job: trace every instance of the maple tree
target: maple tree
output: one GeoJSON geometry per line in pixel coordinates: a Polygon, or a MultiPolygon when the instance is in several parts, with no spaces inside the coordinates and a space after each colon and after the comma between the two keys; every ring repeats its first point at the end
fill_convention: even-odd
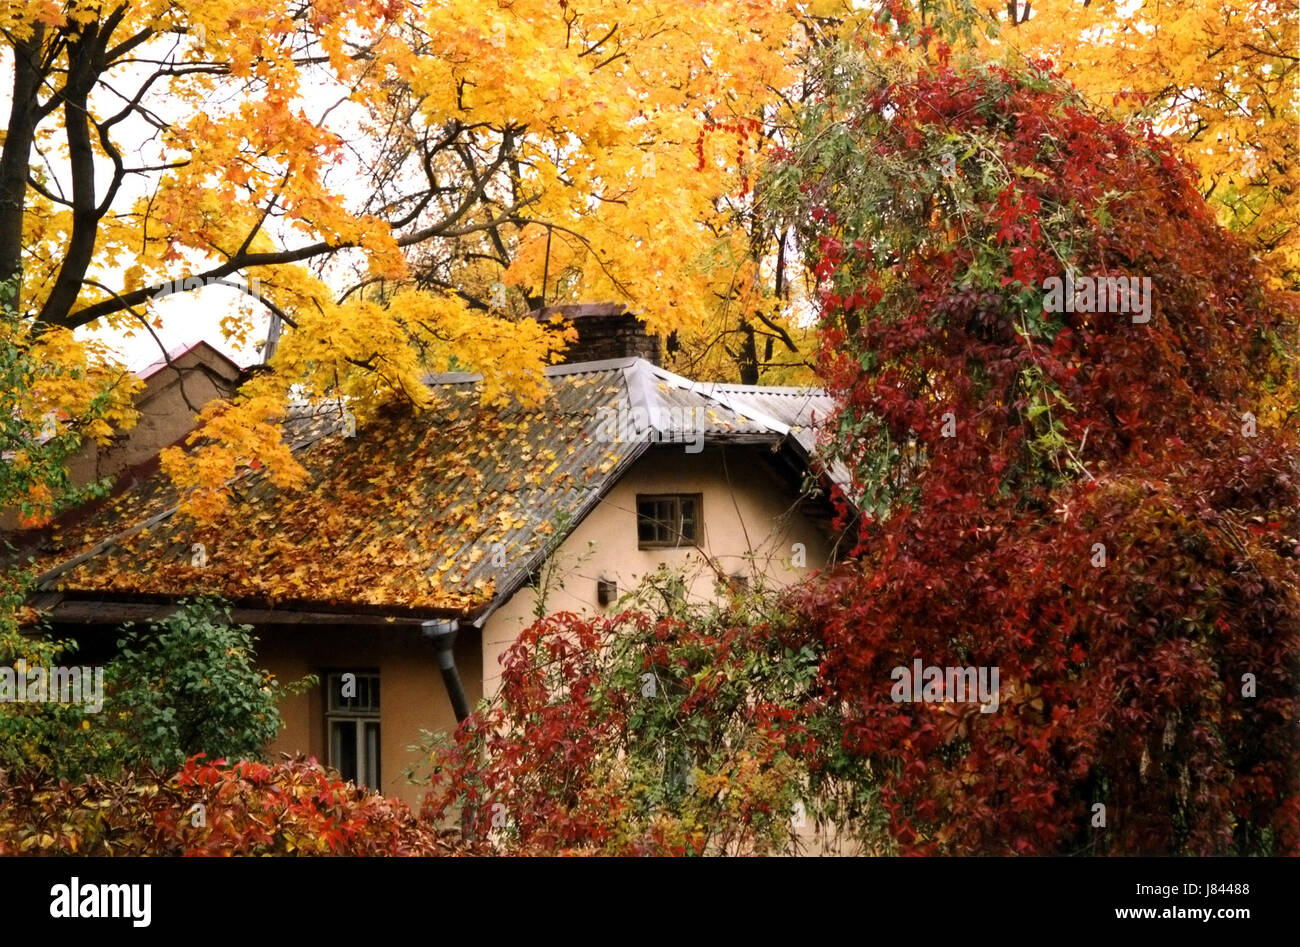
{"type": "Polygon", "coordinates": [[[1259,255],[1271,264],[1274,275],[1292,288],[1300,287],[1300,228],[1296,225],[1294,205],[1300,184],[1300,150],[1294,130],[1300,117],[1300,10],[1295,5],[1264,0],[1181,0],[1133,3],[1099,0],[1083,4],[1068,0],[1035,0],[1034,4],[1014,3],[990,11],[999,29],[986,49],[1010,48],[1032,57],[1050,57],[1084,94],[1123,117],[1149,121],[1176,144],[1198,173],[1200,189],[1225,224],[1244,234],[1259,255]]]}
{"type": "Polygon", "coordinates": [[[921,0],[921,23],[909,14],[914,4],[893,0],[865,3],[842,0],[817,0],[801,5],[797,31],[788,48],[788,81],[781,87],[774,76],[767,80],[773,87],[771,100],[751,117],[706,125],[696,143],[700,170],[705,166],[705,141],[734,135],[741,145],[738,162],[748,147],[751,169],[737,190],[719,195],[717,202],[739,238],[718,248],[713,268],[721,275],[713,291],[719,302],[701,320],[678,331],[674,339],[680,350],[669,352],[672,368],[689,377],[732,379],[745,384],[816,385],[816,338],[811,318],[815,281],[802,265],[795,231],[763,211],[762,196],[751,187],[773,160],[779,160],[799,137],[798,118],[816,92],[821,52],[851,37],[871,36],[872,54],[885,59],[925,57],[931,39],[941,43],[976,42],[977,11],[965,0],[940,6],[921,0]]]}
{"type": "Polygon", "coordinates": [[[9,210],[0,229],[0,282],[21,276],[17,311],[53,340],[82,325],[144,332],[171,313],[169,297],[215,285],[235,286],[250,298],[222,327],[234,342],[250,336],[255,311],[270,310],[275,327],[270,366],[232,404],[214,405],[205,417],[200,459],[168,453],[163,463],[182,488],[202,492],[195,513],[219,507],[220,483],[258,457],[278,487],[301,485],[304,477],[271,424],[291,389],[307,397],[346,397],[360,421],[387,398],[428,401],[419,377],[428,369],[471,367],[486,374],[485,398],[539,395],[542,366],[565,341],[546,326],[516,316],[544,301],[615,296],[636,302],[652,332],[667,333],[701,320],[733,277],[717,264],[739,240],[718,200],[753,175],[744,136],[703,133],[708,127],[738,128],[783,82],[795,7],[737,2],[678,4],[666,9],[521,0],[504,5],[325,2],[312,5],[132,2],[63,4],[46,0],[0,7],[14,94],[0,164],[0,200],[9,210]],[[359,194],[347,178],[370,182],[359,194]]]}
{"type": "Polygon", "coordinates": [[[130,396],[138,386],[138,379],[115,370],[100,345],[91,340],[81,342],[67,335],[34,337],[31,324],[17,316],[13,280],[0,286],[0,457],[0,510],[16,510],[18,526],[39,522],[50,508],[71,505],[103,494],[107,485],[101,482],[75,486],[68,475],[67,462],[84,439],[105,445],[114,428],[128,428],[135,422],[130,396]]]}

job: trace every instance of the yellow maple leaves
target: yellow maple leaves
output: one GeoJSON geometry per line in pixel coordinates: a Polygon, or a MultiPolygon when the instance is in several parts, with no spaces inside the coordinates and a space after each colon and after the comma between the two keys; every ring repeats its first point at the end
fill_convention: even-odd
{"type": "Polygon", "coordinates": [[[423,118],[434,126],[459,115],[500,128],[523,125],[516,185],[531,198],[526,223],[516,231],[517,247],[501,279],[554,302],[582,299],[624,299],[641,311],[652,331],[665,333],[693,325],[714,305],[714,280],[696,265],[729,228],[718,199],[740,190],[739,143],[720,136],[703,140],[704,161],[696,150],[708,122],[751,115],[776,99],[774,92],[791,75],[790,40],[797,20],[793,4],[687,1],[664,6],[593,1],[579,10],[561,8],[548,0],[520,0],[496,7],[448,1],[427,6],[422,29],[435,40],[411,68],[423,118]]]}
{"type": "Polygon", "coordinates": [[[1169,0],[1159,3],[1126,3],[1104,0],[1083,4],[1069,0],[1035,0],[1033,16],[1013,28],[1005,28],[985,49],[992,52],[1009,47],[1023,55],[1051,57],[1066,76],[1099,104],[1118,113],[1152,120],[1157,130],[1173,139],[1200,173],[1203,191],[1220,212],[1220,221],[1247,233],[1272,265],[1274,274],[1300,286],[1300,224],[1295,215],[1295,195],[1300,187],[1300,143],[1295,132],[1300,121],[1300,9],[1293,3],[1274,3],[1269,0],[1169,0]]]}
{"type": "Polygon", "coordinates": [[[200,415],[198,428],[186,441],[191,445],[202,445],[202,450],[186,451],[173,446],[160,453],[161,466],[182,494],[180,512],[200,521],[210,521],[225,511],[229,504],[228,480],[248,472],[263,471],[273,484],[282,489],[294,489],[305,485],[309,477],[283,440],[277,421],[284,413],[284,406],[272,398],[261,396],[233,402],[211,401],[200,415]]]}
{"type": "Polygon", "coordinates": [[[114,429],[129,430],[137,421],[133,398],[143,385],[139,378],[126,372],[116,361],[107,347],[96,339],[78,339],[73,332],[54,328],[34,337],[26,326],[16,344],[28,346],[35,361],[47,368],[35,376],[24,396],[23,411],[31,416],[52,415],[58,425],[63,418],[81,419],[92,415],[92,403],[103,402],[103,412],[85,422],[80,433],[100,444],[106,444],[114,429]]]}
{"type": "MultiPolygon", "coordinates": [[[[96,218],[94,259],[74,301],[54,314],[44,310],[61,275],[76,223],[50,179],[24,194],[22,314],[138,332],[172,315],[155,288],[192,280],[197,287],[232,279],[251,287],[239,311],[220,323],[228,340],[253,339],[256,312],[284,318],[271,372],[258,375],[234,406],[204,416],[201,454],[165,458],[195,512],[218,509],[225,479],[258,457],[289,484],[294,466],[273,437],[258,451],[249,432],[270,436],[270,405],[292,397],[343,399],[360,421],[387,399],[427,404],[421,377],[429,370],[481,371],[486,402],[537,401],[546,391],[541,371],[566,340],[559,330],[523,318],[519,300],[624,299],[640,309],[652,332],[665,333],[694,325],[710,312],[727,277],[710,264],[720,243],[744,250],[721,203],[752,172],[756,142],[703,133],[707,126],[759,114],[789,77],[799,4],[704,0],[655,5],[598,0],[576,7],[537,0],[484,5],[470,0],[317,0],[306,10],[274,0],[254,5],[228,0],[129,0],[109,18],[100,3],[0,2],[0,21],[11,43],[35,39],[53,63],[45,95],[67,76],[67,43],[93,29],[107,30],[102,80],[118,65],[108,49],[164,64],[144,98],[148,141],[127,138],[131,123],[106,122],[122,102],[88,106],[94,160],[110,168],[123,154],[150,166],[96,218]],[[456,145],[403,165],[418,142],[446,137],[456,145]],[[414,172],[417,178],[373,201],[366,191],[414,172]],[[317,256],[340,262],[331,274],[307,265],[317,256]],[[349,271],[350,291],[338,288],[341,270],[349,271]],[[510,305],[495,301],[508,286],[510,305]]],[[[65,135],[57,110],[42,118],[31,140],[33,154],[57,154],[65,135]]]]}

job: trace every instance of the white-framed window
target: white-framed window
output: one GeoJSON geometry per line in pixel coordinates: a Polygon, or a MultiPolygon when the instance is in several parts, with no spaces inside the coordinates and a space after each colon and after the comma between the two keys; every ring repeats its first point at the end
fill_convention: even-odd
{"type": "Polygon", "coordinates": [[[380,790],[380,685],[378,673],[337,671],[325,674],[325,702],[329,765],[337,769],[344,779],[375,790],[380,790]]]}

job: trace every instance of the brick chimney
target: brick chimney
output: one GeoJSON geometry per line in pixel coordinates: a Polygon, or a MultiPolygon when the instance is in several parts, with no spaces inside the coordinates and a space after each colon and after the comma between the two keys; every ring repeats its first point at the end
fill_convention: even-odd
{"type": "Polygon", "coordinates": [[[579,337],[563,354],[563,363],[568,364],[618,358],[641,357],[659,366],[662,361],[662,344],[658,338],[648,335],[643,324],[621,303],[585,303],[544,307],[531,313],[532,317],[546,323],[555,315],[571,322],[579,337]]]}

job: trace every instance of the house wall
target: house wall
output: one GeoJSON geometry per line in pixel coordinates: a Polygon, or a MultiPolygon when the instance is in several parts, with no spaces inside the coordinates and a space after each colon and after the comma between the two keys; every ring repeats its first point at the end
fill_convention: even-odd
{"type": "MultiPolygon", "coordinates": [[[[806,517],[793,509],[791,491],[757,463],[756,452],[769,450],[765,446],[710,448],[691,455],[680,444],[650,449],[633,465],[592,513],[565,540],[550,561],[554,572],[543,571],[547,613],[566,611],[589,615],[611,613],[615,606],[601,607],[597,600],[597,578],[614,578],[620,596],[661,564],[688,569],[693,597],[704,600],[717,595],[715,574],[695,547],[639,550],[636,523],[637,494],[702,493],[703,552],[714,558],[727,575],[739,573],[775,585],[788,585],[824,565],[830,554],[830,540],[806,517]],[[793,565],[793,543],[804,543],[806,566],[793,565]]],[[[489,617],[483,628],[483,694],[495,695],[500,683],[502,655],[533,620],[539,592],[526,586],[489,617]]]]}
{"type": "MultiPolygon", "coordinates": [[[[409,783],[402,771],[421,762],[420,754],[406,750],[420,740],[420,730],[451,731],[457,724],[437,663],[434,647],[413,627],[292,626],[264,626],[256,630],[258,666],[268,669],[285,685],[313,672],[320,677],[320,685],[280,703],[283,727],[267,749],[273,760],[281,753],[303,753],[328,763],[324,694],[325,671],[378,672],[380,680],[381,791],[388,797],[398,798],[417,809],[425,788],[409,783]]],[[[480,641],[477,634],[469,630],[457,639],[456,660],[471,705],[481,697],[480,641]]]]}

